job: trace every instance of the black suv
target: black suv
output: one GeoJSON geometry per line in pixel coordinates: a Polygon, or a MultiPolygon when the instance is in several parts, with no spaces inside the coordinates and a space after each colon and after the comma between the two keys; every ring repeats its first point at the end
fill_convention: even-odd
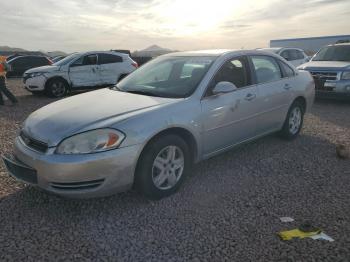
{"type": "Polygon", "coordinates": [[[11,67],[11,69],[7,74],[8,77],[20,77],[24,74],[23,73],[29,69],[42,66],[51,65],[52,63],[50,59],[44,56],[39,56],[30,55],[26,56],[18,56],[9,60],[8,59],[8,63],[11,67]]]}

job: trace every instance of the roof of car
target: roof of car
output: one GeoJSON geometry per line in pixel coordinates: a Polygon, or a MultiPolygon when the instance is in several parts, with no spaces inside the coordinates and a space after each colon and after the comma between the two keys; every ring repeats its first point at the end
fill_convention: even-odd
{"type": "Polygon", "coordinates": [[[273,56],[279,58],[281,58],[279,56],[274,53],[270,51],[262,50],[242,50],[238,49],[234,50],[226,49],[217,49],[213,50],[206,50],[192,51],[182,52],[170,53],[163,56],[207,56],[218,57],[223,56],[228,54],[247,55],[266,55],[273,56]]]}
{"type": "Polygon", "coordinates": [[[331,46],[346,46],[350,45],[350,41],[349,43],[341,43],[330,45],[331,46]]]}
{"type": "Polygon", "coordinates": [[[167,54],[164,56],[218,56],[222,55],[226,53],[234,52],[235,51],[239,51],[239,50],[221,49],[215,49],[211,50],[202,50],[192,51],[176,52],[167,54]]]}
{"type": "Polygon", "coordinates": [[[20,58],[27,58],[40,57],[48,59],[48,57],[43,55],[19,55],[21,56],[16,56],[12,58],[7,62],[10,63],[14,61],[19,59],[20,58]]]}
{"type": "Polygon", "coordinates": [[[269,47],[267,48],[260,48],[256,49],[259,50],[274,51],[279,51],[285,49],[292,49],[301,51],[305,51],[304,50],[300,48],[290,47],[269,47]]]}
{"type": "Polygon", "coordinates": [[[111,54],[123,56],[129,56],[128,54],[114,51],[88,51],[86,52],[78,52],[73,54],[83,55],[96,54],[106,53],[107,54],[111,54]]]}

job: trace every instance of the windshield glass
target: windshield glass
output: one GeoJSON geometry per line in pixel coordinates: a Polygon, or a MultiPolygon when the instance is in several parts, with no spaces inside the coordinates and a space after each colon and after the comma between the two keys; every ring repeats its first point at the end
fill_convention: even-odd
{"type": "Polygon", "coordinates": [[[216,57],[170,57],[159,57],[141,67],[116,85],[116,89],[122,91],[147,95],[174,98],[181,98],[190,96],[194,91],[212,64],[216,57]]]}
{"type": "Polygon", "coordinates": [[[346,61],[350,62],[350,45],[341,45],[337,46],[332,46],[326,47],[320,50],[315,56],[312,60],[313,61],[346,61]]]}
{"type": "Polygon", "coordinates": [[[75,59],[79,57],[79,54],[75,53],[76,54],[72,54],[57,62],[52,65],[58,66],[62,66],[67,64],[75,59]]]}

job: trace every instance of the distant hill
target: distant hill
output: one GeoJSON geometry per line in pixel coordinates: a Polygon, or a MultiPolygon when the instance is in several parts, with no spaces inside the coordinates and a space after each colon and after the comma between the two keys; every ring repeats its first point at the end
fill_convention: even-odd
{"type": "Polygon", "coordinates": [[[155,45],[153,45],[141,50],[133,52],[133,56],[140,57],[154,57],[169,53],[173,52],[175,51],[170,49],[159,47],[161,46],[155,45]]]}
{"type": "Polygon", "coordinates": [[[0,55],[4,55],[7,56],[15,54],[26,55],[43,55],[51,57],[60,56],[64,56],[68,55],[64,52],[60,51],[45,52],[47,51],[30,51],[20,48],[15,48],[7,46],[0,46],[0,55]]]}
{"type": "Polygon", "coordinates": [[[15,48],[7,46],[0,46],[0,51],[13,52],[26,52],[27,50],[20,48],[15,48]]]}

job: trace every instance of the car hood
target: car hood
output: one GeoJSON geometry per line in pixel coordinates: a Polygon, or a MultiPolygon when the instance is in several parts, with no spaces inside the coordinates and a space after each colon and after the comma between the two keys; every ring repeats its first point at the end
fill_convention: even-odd
{"type": "Polygon", "coordinates": [[[23,131],[32,138],[46,143],[51,147],[55,146],[63,139],[78,133],[98,128],[110,127],[118,122],[134,115],[154,108],[160,106],[178,101],[179,99],[164,98],[147,96],[117,91],[105,88],[95,91],[73,96],[50,104],[34,112],[28,117],[24,123],[23,131]]]}
{"type": "Polygon", "coordinates": [[[298,67],[298,69],[307,70],[328,70],[333,71],[346,70],[350,69],[350,62],[334,61],[311,61],[309,62],[304,64],[298,67]]]}
{"type": "Polygon", "coordinates": [[[58,66],[50,65],[48,66],[43,66],[30,69],[25,72],[25,74],[31,73],[46,72],[52,72],[57,71],[61,68],[58,66]]]}

